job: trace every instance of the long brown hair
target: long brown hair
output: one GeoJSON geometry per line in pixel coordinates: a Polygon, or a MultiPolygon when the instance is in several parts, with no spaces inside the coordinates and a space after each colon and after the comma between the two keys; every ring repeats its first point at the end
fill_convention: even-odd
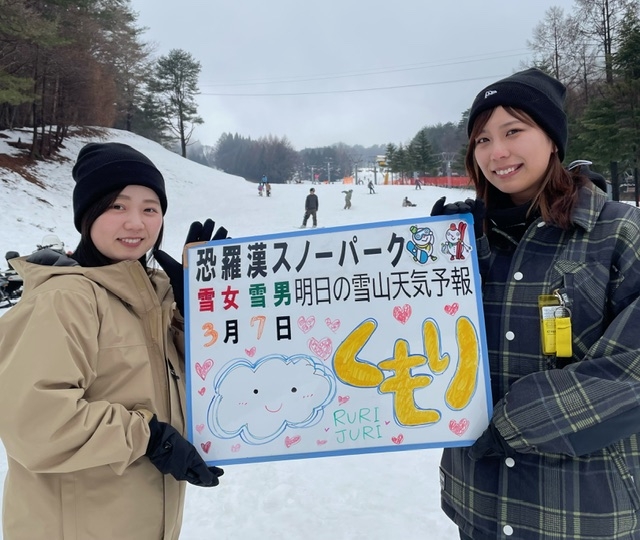
{"type": "MultiPolygon", "coordinates": [[[[584,177],[570,173],[564,169],[556,152],[553,152],[538,191],[533,198],[529,212],[539,212],[543,220],[566,230],[571,227],[571,214],[577,199],[578,188],[585,182],[584,177]]],[[[477,196],[483,199],[488,209],[497,207],[499,190],[492,185],[483,174],[475,158],[476,141],[480,133],[484,128],[495,109],[489,109],[479,114],[473,125],[465,158],[466,169],[475,187],[477,196]]],[[[504,110],[509,114],[528,125],[540,128],[531,117],[522,111],[511,107],[503,106],[504,110]]]]}

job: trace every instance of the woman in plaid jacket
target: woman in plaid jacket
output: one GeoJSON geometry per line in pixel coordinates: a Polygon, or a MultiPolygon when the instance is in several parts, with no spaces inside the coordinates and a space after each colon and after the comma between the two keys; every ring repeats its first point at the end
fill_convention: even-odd
{"type": "Polygon", "coordinates": [[[441,467],[442,508],[457,525],[462,539],[574,540],[640,539],[640,220],[640,209],[610,200],[586,178],[566,171],[562,166],[567,138],[567,122],[563,107],[565,88],[560,82],[533,68],[496,82],[479,92],[471,108],[468,127],[470,142],[465,162],[479,198],[451,204],[438,200],[432,215],[472,212],[476,222],[477,248],[483,283],[483,296],[494,408],[490,425],[472,447],[444,449],[441,467]]]}

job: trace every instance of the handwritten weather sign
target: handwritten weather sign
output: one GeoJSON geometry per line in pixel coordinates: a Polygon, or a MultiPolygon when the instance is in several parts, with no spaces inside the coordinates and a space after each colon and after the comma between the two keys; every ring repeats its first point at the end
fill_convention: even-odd
{"type": "Polygon", "coordinates": [[[224,240],[191,246],[185,252],[188,436],[208,463],[225,464],[437,447],[470,445],[485,430],[491,416],[491,399],[473,227],[464,215],[375,223],[224,240]]]}

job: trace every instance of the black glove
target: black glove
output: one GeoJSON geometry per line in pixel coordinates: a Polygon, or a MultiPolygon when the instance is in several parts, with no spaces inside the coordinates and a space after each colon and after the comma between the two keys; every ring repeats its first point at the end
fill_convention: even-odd
{"type": "Polygon", "coordinates": [[[223,469],[216,467],[208,467],[193,445],[188,441],[174,428],[169,424],[158,421],[155,414],[149,423],[151,434],[146,453],[153,465],[164,474],[171,474],[176,480],[185,481],[197,486],[208,487],[217,486],[219,482],[219,477],[223,475],[223,469]]]}
{"type": "MultiPolygon", "coordinates": [[[[173,290],[177,308],[183,316],[184,314],[184,271],[182,263],[178,262],[165,252],[161,250],[156,250],[153,255],[156,260],[168,276],[173,290]]],[[[211,237],[215,226],[215,222],[208,218],[203,224],[198,221],[192,222],[185,241],[185,245],[197,242],[205,242],[227,238],[228,231],[223,227],[219,227],[215,234],[211,237]]]]}
{"type": "Polygon", "coordinates": [[[473,199],[468,198],[464,201],[458,201],[453,203],[445,204],[446,200],[445,195],[436,201],[431,211],[431,216],[447,215],[471,213],[474,219],[474,231],[476,239],[484,234],[483,221],[486,213],[485,204],[483,200],[479,198],[473,199]]]}
{"type": "Polygon", "coordinates": [[[510,447],[493,423],[490,423],[488,427],[471,447],[468,452],[470,458],[475,461],[485,457],[497,457],[512,456],[516,453],[514,449],[510,447]]]}

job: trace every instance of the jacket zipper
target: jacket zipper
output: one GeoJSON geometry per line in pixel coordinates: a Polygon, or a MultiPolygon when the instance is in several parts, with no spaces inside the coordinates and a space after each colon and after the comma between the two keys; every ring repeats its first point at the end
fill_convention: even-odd
{"type": "Polygon", "coordinates": [[[180,377],[175,370],[171,362],[167,356],[166,360],[167,364],[168,364],[170,373],[174,380],[174,381],[178,381],[180,378],[180,377]]]}

